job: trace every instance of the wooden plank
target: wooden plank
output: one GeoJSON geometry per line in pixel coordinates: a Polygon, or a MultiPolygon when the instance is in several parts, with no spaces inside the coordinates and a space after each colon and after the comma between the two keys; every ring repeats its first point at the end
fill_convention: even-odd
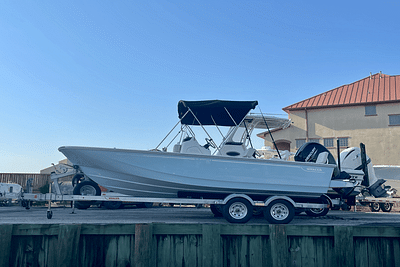
{"type": "Polygon", "coordinates": [[[394,266],[400,266],[400,252],[399,254],[400,248],[400,241],[397,237],[393,242],[394,260],[394,266]]]}
{"type": "Polygon", "coordinates": [[[10,255],[11,251],[12,239],[13,225],[1,225],[0,230],[0,243],[1,247],[0,252],[0,267],[4,267],[9,266],[10,255]]]}
{"type": "Polygon", "coordinates": [[[238,251],[238,258],[239,266],[249,266],[249,236],[245,235],[243,235],[238,237],[238,245],[237,243],[238,251]]]}
{"type": "Polygon", "coordinates": [[[367,242],[367,246],[368,252],[367,251],[368,256],[368,260],[369,266],[383,266],[383,262],[379,244],[379,239],[377,238],[368,238],[367,242]]]}
{"type": "Polygon", "coordinates": [[[13,228],[13,235],[16,236],[24,235],[27,236],[40,235],[38,236],[45,235],[58,235],[59,233],[59,225],[55,224],[15,224],[13,228]]]}
{"type": "Polygon", "coordinates": [[[117,262],[117,258],[118,250],[117,240],[118,236],[112,236],[108,235],[106,236],[105,237],[105,245],[106,243],[105,255],[104,266],[107,267],[112,267],[116,266],[117,262]]]}
{"type": "Polygon", "coordinates": [[[47,248],[44,247],[44,249],[47,249],[47,257],[46,262],[47,264],[43,266],[57,266],[57,260],[58,256],[57,253],[58,237],[56,236],[50,235],[52,236],[45,236],[46,240],[47,238],[46,246],[47,244],[47,248]]]}
{"type": "Polygon", "coordinates": [[[356,238],[354,236],[354,241],[355,261],[355,265],[353,266],[360,267],[368,267],[369,265],[368,253],[367,238],[362,237],[356,238]]]}
{"type": "Polygon", "coordinates": [[[228,224],[224,225],[221,225],[221,235],[269,235],[269,226],[267,225],[253,225],[233,224],[228,224]]]}
{"type": "Polygon", "coordinates": [[[305,225],[288,225],[287,224],[286,229],[287,236],[332,236],[334,235],[333,226],[323,226],[313,225],[312,227],[305,225]]]}
{"type": "Polygon", "coordinates": [[[302,237],[296,236],[292,236],[288,238],[289,248],[289,253],[290,265],[288,266],[302,266],[302,256],[301,241],[302,237]]]}
{"type": "Polygon", "coordinates": [[[119,235],[121,236],[117,236],[117,249],[116,266],[119,267],[123,267],[130,266],[131,264],[130,258],[131,250],[131,240],[130,235],[119,235]]]}
{"type": "Polygon", "coordinates": [[[354,266],[354,257],[353,234],[353,228],[350,226],[334,226],[334,251],[336,258],[336,262],[338,267],[343,266],[354,266]]]}
{"type": "Polygon", "coordinates": [[[198,235],[187,235],[185,236],[184,237],[184,245],[183,243],[184,251],[184,266],[198,267],[201,265],[199,261],[200,255],[201,255],[199,250],[200,244],[200,236],[198,235]]]}
{"type": "Polygon", "coordinates": [[[83,224],[81,228],[81,235],[134,235],[135,233],[135,224],[109,224],[101,225],[83,224]]]}
{"type": "Polygon", "coordinates": [[[315,267],[319,267],[316,265],[315,266],[316,261],[316,257],[314,248],[314,239],[313,237],[305,236],[301,238],[301,258],[302,256],[301,262],[301,266],[315,267]]]}
{"type": "Polygon", "coordinates": [[[223,256],[223,261],[222,259],[223,265],[221,266],[241,266],[239,263],[239,255],[238,240],[241,236],[232,236],[226,235],[222,237],[221,237],[223,256]]]}
{"type": "Polygon", "coordinates": [[[185,265],[184,260],[184,236],[182,235],[175,235],[174,237],[173,244],[174,258],[174,266],[179,267],[184,267],[185,265]]]}
{"type": "Polygon", "coordinates": [[[168,235],[172,234],[189,235],[193,234],[197,235],[201,235],[202,233],[202,225],[200,224],[170,224],[158,223],[154,223],[153,226],[153,234],[156,235],[163,235],[168,234],[168,235]]]}
{"type": "MultiPolygon", "coordinates": [[[[130,248],[130,258],[131,266],[134,266],[135,252],[135,235],[130,235],[130,241],[131,239],[130,245],[131,243],[130,248]]],[[[156,254],[157,253],[152,254],[155,256],[156,254]]],[[[153,240],[155,239],[153,236],[153,240]]]]}
{"type": "Polygon", "coordinates": [[[376,226],[374,227],[355,227],[353,231],[353,236],[360,237],[400,237],[400,227],[394,227],[380,226],[376,226]]]}
{"type": "Polygon", "coordinates": [[[283,266],[281,267],[288,266],[289,266],[289,248],[285,225],[269,225],[270,229],[270,239],[271,249],[272,265],[278,267],[283,266]]]}
{"type": "Polygon", "coordinates": [[[12,255],[10,261],[10,266],[39,266],[39,259],[41,244],[41,238],[38,236],[24,236],[16,238],[16,239],[12,246],[12,255]]]}
{"type": "Polygon", "coordinates": [[[154,266],[162,267],[166,267],[170,266],[172,267],[171,258],[171,235],[158,235],[155,237],[156,249],[155,251],[156,255],[156,265],[154,266]]]}
{"type": "Polygon", "coordinates": [[[334,241],[333,236],[331,237],[314,237],[314,246],[316,249],[316,259],[315,266],[334,267],[336,267],[335,258],[332,252],[333,250],[334,252],[334,241]]]}
{"type": "Polygon", "coordinates": [[[202,264],[204,267],[213,266],[222,266],[222,253],[221,244],[222,246],[221,237],[221,225],[215,224],[216,225],[208,224],[203,224],[202,235],[202,264]]]}
{"type": "Polygon", "coordinates": [[[152,253],[153,247],[153,237],[152,224],[137,224],[135,230],[135,245],[134,262],[136,267],[154,266],[153,261],[152,253]]]}
{"type": "Polygon", "coordinates": [[[262,236],[249,236],[249,266],[266,266],[264,265],[263,265],[262,256],[264,252],[264,250],[262,242],[262,236]]]}
{"type": "Polygon", "coordinates": [[[80,235],[81,225],[60,225],[59,228],[58,240],[57,251],[57,266],[61,267],[64,266],[68,267],[69,266],[77,266],[77,258],[79,246],[80,235]]]}
{"type": "Polygon", "coordinates": [[[272,263],[273,265],[271,258],[272,260],[271,250],[272,252],[271,247],[270,236],[266,237],[262,237],[261,241],[262,243],[262,265],[260,266],[273,266],[272,263]]]}

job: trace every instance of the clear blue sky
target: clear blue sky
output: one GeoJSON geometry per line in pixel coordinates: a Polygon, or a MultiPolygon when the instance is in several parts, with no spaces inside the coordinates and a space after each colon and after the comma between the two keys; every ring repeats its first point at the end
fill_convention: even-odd
{"type": "Polygon", "coordinates": [[[0,172],[37,172],[64,158],[57,148],[64,145],[75,145],[143,149],[153,149],[177,121],[177,101],[184,100],[224,99],[229,100],[258,100],[263,113],[283,114],[282,108],[325,91],[356,81],[379,71],[391,75],[400,74],[400,21],[399,17],[400,5],[398,1],[174,1],[17,1],[0,1],[0,172]]]}

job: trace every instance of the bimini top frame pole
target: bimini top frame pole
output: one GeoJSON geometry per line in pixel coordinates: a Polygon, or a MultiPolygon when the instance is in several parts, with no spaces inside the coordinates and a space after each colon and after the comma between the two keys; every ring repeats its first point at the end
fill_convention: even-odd
{"type": "Polygon", "coordinates": [[[191,107],[188,107],[188,111],[190,111],[193,116],[196,120],[198,122],[199,126],[201,126],[205,133],[206,133],[210,140],[217,149],[219,152],[219,149],[217,145],[215,143],[212,138],[204,127],[198,119],[196,115],[194,113],[190,108],[191,107]]]}
{"type": "Polygon", "coordinates": [[[162,140],[157,146],[155,149],[158,149],[159,147],[171,133],[183,119],[189,112],[189,109],[183,116],[175,125],[162,140]]]}

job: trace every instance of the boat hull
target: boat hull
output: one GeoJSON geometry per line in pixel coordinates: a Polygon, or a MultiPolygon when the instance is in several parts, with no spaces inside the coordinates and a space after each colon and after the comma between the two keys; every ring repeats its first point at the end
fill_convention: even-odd
{"type": "Polygon", "coordinates": [[[197,193],[222,194],[241,193],[251,195],[286,195],[294,197],[318,197],[328,192],[333,171],[336,165],[274,160],[268,160],[185,154],[165,152],[118,149],[78,147],[60,147],[59,149],[74,165],[78,165],[85,175],[100,185],[110,190],[123,194],[139,197],[167,197],[174,198],[183,193],[197,193]]]}

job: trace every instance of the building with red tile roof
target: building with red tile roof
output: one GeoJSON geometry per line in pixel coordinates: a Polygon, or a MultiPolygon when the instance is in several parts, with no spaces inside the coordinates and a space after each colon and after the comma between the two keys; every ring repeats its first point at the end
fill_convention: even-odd
{"type": "Polygon", "coordinates": [[[381,73],[377,73],[350,84],[341,86],[307,99],[283,108],[284,111],[288,112],[295,110],[319,108],[328,108],[353,105],[365,105],[383,103],[400,102],[400,75],[386,75],[381,73]]]}
{"type": "MultiPolygon", "coordinates": [[[[273,132],[278,149],[294,152],[305,142],[318,142],[326,146],[336,156],[336,144],[339,139],[341,149],[357,146],[361,143],[365,143],[368,156],[372,159],[374,165],[400,165],[400,75],[387,75],[380,72],[366,77],[353,83],[341,86],[283,108],[292,121],[290,127],[273,132]]],[[[268,133],[262,133],[257,135],[265,139],[265,145],[273,147],[268,133]]]]}

